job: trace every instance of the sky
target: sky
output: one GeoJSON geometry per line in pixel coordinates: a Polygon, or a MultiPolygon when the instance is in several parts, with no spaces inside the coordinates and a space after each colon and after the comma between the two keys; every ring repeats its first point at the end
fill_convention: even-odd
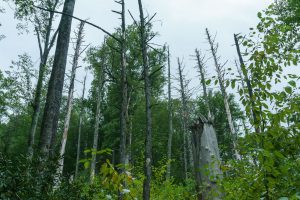
{"type": "MultiPolygon", "coordinates": [[[[157,14],[153,21],[154,23],[154,30],[160,34],[154,41],[158,44],[167,44],[170,46],[172,73],[173,77],[177,75],[177,57],[183,60],[185,67],[185,73],[188,79],[192,79],[191,87],[197,87],[199,83],[198,73],[194,67],[196,64],[193,57],[195,48],[199,49],[209,57],[208,45],[205,34],[205,28],[208,28],[213,35],[216,34],[216,40],[219,44],[219,54],[223,62],[228,61],[227,67],[233,66],[236,55],[233,38],[234,33],[248,34],[250,27],[254,27],[258,23],[257,13],[267,7],[273,1],[269,0],[143,0],[145,13],[151,16],[155,13],[157,14]]],[[[0,14],[0,34],[4,34],[6,38],[0,42],[0,69],[3,70],[7,69],[12,60],[16,60],[18,55],[26,52],[31,56],[36,68],[38,68],[39,60],[37,41],[32,31],[27,34],[19,35],[16,29],[17,20],[14,19],[13,12],[13,4],[8,5],[1,0],[0,7],[6,8],[6,14],[0,14]]],[[[75,12],[74,15],[98,25],[112,33],[120,25],[120,21],[115,13],[110,10],[120,10],[120,6],[112,0],[76,0],[75,12]]],[[[104,34],[93,27],[85,26],[85,43],[90,44],[94,46],[99,45],[103,42],[104,34]]],[[[136,20],[139,18],[138,7],[138,0],[126,0],[126,9],[130,10],[136,20]]],[[[208,75],[213,76],[215,72],[212,64],[208,61],[207,66],[208,75]]],[[[77,80],[83,80],[83,69],[79,69],[77,76],[77,80]]],[[[77,82],[75,95],[80,95],[80,83],[77,82]]],[[[126,18],[127,24],[131,24],[132,20],[128,12],[126,18]]],[[[78,21],[73,20],[73,30],[78,25],[78,21]]],[[[90,83],[93,76],[89,75],[88,78],[90,83]]],[[[66,69],[71,69],[69,64],[66,69]]],[[[175,86],[179,84],[174,82],[175,86]]]]}

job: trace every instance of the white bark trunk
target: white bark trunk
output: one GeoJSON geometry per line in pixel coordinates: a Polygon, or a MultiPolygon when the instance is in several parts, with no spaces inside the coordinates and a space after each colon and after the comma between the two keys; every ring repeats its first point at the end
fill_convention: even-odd
{"type": "Polygon", "coordinates": [[[207,28],[206,31],[207,36],[210,46],[211,51],[214,61],[216,69],[218,76],[218,80],[221,92],[223,97],[225,109],[229,127],[230,129],[230,133],[232,141],[233,149],[235,158],[238,160],[240,159],[240,155],[237,150],[236,140],[236,136],[237,136],[232,118],[232,116],[229,105],[228,100],[228,95],[227,95],[225,86],[224,81],[224,71],[222,68],[222,67],[218,61],[217,53],[217,49],[218,45],[215,45],[213,40],[212,40],[208,30],[207,28]]]}
{"type": "Polygon", "coordinates": [[[60,156],[58,163],[57,175],[59,178],[62,174],[64,165],[64,157],[67,140],[68,133],[73,105],[73,101],[74,85],[76,74],[76,70],[78,67],[78,62],[80,54],[81,46],[83,39],[83,30],[84,24],[85,23],[81,22],[77,35],[77,39],[76,44],[71,73],[71,77],[68,95],[67,106],[67,113],[65,117],[64,124],[64,129],[63,136],[61,141],[60,156]]]}

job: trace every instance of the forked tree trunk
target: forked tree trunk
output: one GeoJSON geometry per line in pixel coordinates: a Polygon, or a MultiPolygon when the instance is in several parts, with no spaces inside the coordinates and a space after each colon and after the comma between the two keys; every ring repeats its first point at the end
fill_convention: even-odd
{"type": "Polygon", "coordinates": [[[77,152],[76,161],[75,176],[75,180],[78,177],[79,167],[80,154],[81,148],[81,140],[83,119],[84,109],[84,100],[86,85],[86,81],[87,73],[84,78],[83,85],[82,95],[81,100],[81,105],[79,117],[78,135],[77,146],[77,152]]]}
{"type": "Polygon", "coordinates": [[[215,66],[218,76],[218,80],[220,88],[222,94],[227,117],[228,123],[230,130],[230,134],[231,136],[234,153],[234,155],[236,159],[240,159],[240,155],[237,150],[236,139],[237,134],[236,133],[232,117],[231,111],[229,106],[228,97],[225,86],[224,79],[224,71],[218,60],[217,53],[217,51],[218,45],[215,45],[209,33],[208,29],[206,29],[207,38],[210,45],[210,48],[214,62],[215,66]]]}
{"type": "Polygon", "coordinates": [[[140,17],[140,43],[142,51],[143,66],[144,74],[144,87],[145,97],[146,105],[145,103],[146,121],[146,128],[145,151],[145,162],[144,167],[145,173],[145,177],[143,185],[143,200],[150,200],[150,189],[151,177],[152,155],[152,130],[151,107],[151,86],[150,82],[148,57],[147,48],[147,44],[146,27],[144,15],[143,10],[142,1],[138,0],[140,17]]]}
{"type": "Polygon", "coordinates": [[[60,22],[56,48],[52,70],[48,88],[48,90],[42,123],[41,130],[41,134],[39,144],[39,150],[45,154],[53,153],[55,144],[57,128],[58,124],[60,107],[62,95],[67,58],[70,38],[72,19],[73,18],[69,16],[73,14],[75,4],[75,0],[66,0],[64,4],[63,12],[67,14],[61,16],[61,20],[60,22]]]}
{"type": "Polygon", "coordinates": [[[75,52],[73,58],[72,68],[71,72],[70,83],[68,94],[67,105],[67,111],[64,122],[63,136],[61,140],[60,155],[59,154],[60,157],[58,163],[57,176],[59,177],[62,175],[64,163],[64,157],[67,140],[68,133],[73,105],[73,101],[74,85],[76,75],[76,71],[78,67],[78,63],[81,51],[81,47],[83,40],[83,34],[84,22],[81,22],[78,30],[76,44],[75,48],[75,52]]]}
{"type": "MultiPolygon", "coordinates": [[[[41,101],[44,77],[49,54],[52,48],[57,35],[57,31],[54,33],[52,37],[51,36],[53,19],[54,17],[54,13],[52,12],[50,13],[49,14],[49,20],[47,21],[47,25],[45,31],[45,35],[43,47],[42,49],[41,39],[40,36],[41,36],[40,32],[42,31],[40,26],[36,26],[36,28],[35,29],[38,41],[40,53],[40,58],[39,71],[37,83],[35,91],[35,95],[33,105],[33,113],[32,113],[30,129],[28,141],[28,152],[30,159],[33,155],[34,151],[33,149],[35,141],[36,130],[40,114],[41,106],[41,101]]],[[[53,10],[57,7],[58,1],[59,0],[56,0],[51,8],[53,10]]]]}
{"type": "Polygon", "coordinates": [[[167,180],[170,178],[171,170],[172,149],[172,142],[173,132],[172,109],[172,105],[171,88],[171,72],[170,57],[169,46],[168,48],[168,111],[169,129],[168,143],[167,156],[168,161],[167,166],[166,178],[167,180]]]}
{"type": "Polygon", "coordinates": [[[217,180],[222,178],[222,173],[220,167],[220,157],[216,133],[211,123],[207,121],[204,117],[200,118],[190,127],[192,132],[192,138],[194,161],[195,172],[195,176],[197,187],[197,199],[200,200],[204,199],[207,200],[217,200],[221,199],[222,195],[217,185],[217,180]]]}

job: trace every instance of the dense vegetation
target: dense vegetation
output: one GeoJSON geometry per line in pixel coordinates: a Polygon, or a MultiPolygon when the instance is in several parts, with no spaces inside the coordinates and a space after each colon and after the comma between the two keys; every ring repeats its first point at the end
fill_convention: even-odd
{"type": "MultiPolygon", "coordinates": [[[[84,199],[88,200],[119,199],[172,199],[176,200],[193,199],[282,199],[300,199],[300,118],[299,75],[290,72],[299,67],[300,51],[300,0],[277,0],[265,10],[258,13],[259,23],[244,35],[233,33],[232,42],[236,44],[237,54],[236,66],[231,66],[219,56],[217,39],[206,28],[206,34],[210,49],[206,56],[196,49],[195,54],[195,63],[199,72],[199,87],[192,89],[181,60],[176,63],[170,63],[170,47],[166,45],[152,46],[151,40],[158,35],[152,22],[155,16],[143,17],[142,1],[138,0],[141,18],[128,25],[125,21],[125,0],[117,1],[123,9],[115,12],[121,16],[121,26],[112,34],[98,26],[99,31],[103,31],[107,34],[101,46],[85,46],[84,41],[84,27],[96,25],[80,19],[72,19],[75,0],[11,0],[15,6],[15,16],[22,23],[29,24],[38,41],[40,54],[39,69],[35,69],[29,54],[19,55],[7,71],[0,71],[0,199],[7,200],[22,199],[84,199]],[[81,21],[75,31],[76,40],[72,57],[72,73],[65,72],[67,55],[72,50],[68,48],[72,23],[77,23],[81,21]],[[84,65],[86,74],[93,74],[90,89],[86,89],[86,75],[78,76],[75,70],[84,65]],[[216,70],[213,76],[207,77],[207,58],[211,59],[216,70]],[[74,87],[74,80],[83,79],[81,88],[74,87]],[[175,78],[171,77],[170,68],[179,68],[175,78]],[[77,97],[73,94],[75,89],[83,96],[77,97]],[[56,28],[55,21],[61,17],[60,25],[56,28]],[[64,6],[63,12],[52,12],[64,6]],[[56,50],[52,56],[51,49],[56,50]]],[[[0,41],[6,37],[0,34],[0,41]]],[[[4,10],[0,6],[0,15],[4,10]]]]}

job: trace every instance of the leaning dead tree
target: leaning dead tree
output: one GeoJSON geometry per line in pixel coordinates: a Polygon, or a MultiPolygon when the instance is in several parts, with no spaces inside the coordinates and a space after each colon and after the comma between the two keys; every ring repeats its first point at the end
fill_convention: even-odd
{"type": "Polygon", "coordinates": [[[229,127],[230,129],[230,133],[232,141],[233,148],[234,154],[236,159],[240,159],[240,156],[237,150],[236,139],[235,139],[237,135],[236,132],[233,121],[231,111],[229,106],[229,102],[228,95],[226,91],[225,82],[225,73],[224,66],[226,63],[222,65],[222,64],[218,63],[220,62],[220,57],[217,56],[218,46],[218,44],[215,44],[214,38],[213,40],[207,28],[206,30],[207,37],[210,47],[210,49],[214,62],[217,74],[219,84],[221,92],[223,97],[225,109],[229,127]]]}
{"type": "Polygon", "coordinates": [[[72,64],[72,68],[71,70],[70,83],[68,92],[67,105],[67,112],[64,121],[64,126],[63,133],[61,141],[61,145],[60,150],[57,173],[58,177],[62,175],[64,163],[64,157],[67,140],[68,133],[73,105],[73,100],[74,88],[76,73],[77,68],[79,67],[78,64],[79,59],[82,52],[81,49],[83,41],[83,37],[84,22],[81,22],[78,29],[78,32],[74,34],[77,36],[75,48],[72,64]]]}
{"type": "Polygon", "coordinates": [[[170,178],[171,170],[172,149],[172,145],[173,129],[173,124],[172,117],[173,119],[172,110],[172,104],[171,87],[171,68],[170,57],[169,46],[168,48],[168,111],[169,129],[168,143],[167,154],[167,159],[168,159],[166,176],[167,181],[170,178]]]}
{"type": "Polygon", "coordinates": [[[206,199],[210,199],[217,200],[221,199],[221,194],[220,189],[217,185],[217,181],[222,177],[222,173],[220,167],[220,157],[217,139],[216,133],[214,128],[211,122],[207,121],[204,117],[199,117],[190,128],[192,133],[192,143],[194,160],[195,174],[197,197],[198,200],[206,199]]]}
{"type": "MultiPolygon", "coordinates": [[[[36,11],[34,15],[34,25],[39,47],[40,57],[39,72],[38,77],[33,104],[33,112],[31,118],[31,122],[29,135],[28,142],[28,153],[31,158],[33,154],[33,147],[35,143],[35,138],[38,121],[40,115],[43,83],[45,75],[46,67],[49,55],[50,52],[53,46],[57,36],[58,30],[54,31],[53,30],[54,13],[52,12],[47,15],[44,14],[45,11],[39,11],[41,12],[36,11]],[[40,23],[42,19],[43,23],[40,23]]],[[[54,2],[48,2],[45,7],[54,11],[57,7],[60,0],[55,0],[54,2]]],[[[40,6],[44,6],[42,1],[40,6]]]]}
{"type": "Polygon", "coordinates": [[[150,200],[150,186],[151,180],[152,152],[152,129],[151,106],[151,92],[150,73],[150,69],[148,59],[147,41],[146,24],[143,10],[142,1],[138,0],[140,17],[140,45],[142,52],[143,67],[144,79],[144,89],[145,97],[146,105],[145,103],[146,121],[146,128],[145,151],[145,162],[144,167],[145,173],[145,177],[143,185],[143,199],[146,200],[150,200]]]}
{"type": "Polygon", "coordinates": [[[76,163],[75,174],[75,178],[79,177],[78,176],[79,166],[80,155],[81,149],[81,140],[83,120],[84,110],[84,99],[86,87],[86,82],[87,74],[86,74],[83,81],[83,88],[82,92],[81,101],[79,117],[78,135],[77,144],[77,148],[76,163]]]}
{"type": "Polygon", "coordinates": [[[73,14],[75,4],[75,0],[66,0],[64,4],[63,12],[69,15],[62,15],[59,27],[58,32],[57,44],[54,58],[52,70],[49,83],[46,101],[42,123],[41,130],[41,134],[39,143],[39,147],[40,151],[46,154],[53,153],[56,139],[57,125],[58,127],[59,111],[61,102],[64,80],[67,58],[69,46],[70,36],[71,31],[72,17],[68,16],[73,14]]]}
{"type": "Polygon", "coordinates": [[[257,114],[254,108],[255,107],[253,99],[253,90],[251,82],[249,76],[247,72],[246,66],[241,52],[239,42],[239,38],[237,34],[234,34],[234,39],[237,52],[239,60],[240,68],[239,66],[239,71],[242,81],[244,81],[246,83],[247,91],[249,96],[251,111],[252,116],[255,129],[256,133],[259,133],[260,131],[259,122],[257,118],[257,114]]]}

